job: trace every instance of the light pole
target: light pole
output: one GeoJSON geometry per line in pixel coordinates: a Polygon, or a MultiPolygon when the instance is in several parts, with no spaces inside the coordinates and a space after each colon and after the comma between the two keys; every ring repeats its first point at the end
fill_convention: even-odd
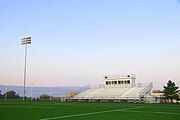
{"type": "Polygon", "coordinates": [[[31,102],[33,99],[33,84],[32,82],[31,89],[31,102]]]}
{"type": "Polygon", "coordinates": [[[7,88],[5,88],[5,102],[7,99],[7,88]]]}
{"type": "Polygon", "coordinates": [[[52,100],[51,95],[51,91],[52,93],[51,88],[51,86],[49,91],[50,97],[50,102],[52,100]]]}
{"type": "Polygon", "coordinates": [[[25,58],[24,71],[24,86],[23,97],[23,101],[25,98],[25,92],[26,78],[26,65],[27,51],[27,44],[31,44],[31,37],[25,37],[21,39],[21,45],[25,45],[25,58]]]}

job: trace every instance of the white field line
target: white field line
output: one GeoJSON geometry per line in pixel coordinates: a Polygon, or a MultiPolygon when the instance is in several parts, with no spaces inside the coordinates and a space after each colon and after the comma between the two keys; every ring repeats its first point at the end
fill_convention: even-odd
{"type": "Polygon", "coordinates": [[[158,114],[165,114],[172,115],[170,114],[175,115],[180,115],[180,113],[176,113],[168,112],[156,112],[144,111],[121,111],[124,112],[134,112],[145,113],[158,114]]]}
{"type": "Polygon", "coordinates": [[[180,109],[180,108],[170,107],[150,107],[150,106],[147,108],[165,108],[176,109],[180,109]]]}
{"type": "Polygon", "coordinates": [[[0,106],[0,108],[41,108],[45,109],[43,108],[48,109],[52,109],[52,107],[45,107],[33,106],[0,106]]]}
{"type": "Polygon", "coordinates": [[[110,110],[104,111],[94,112],[86,113],[78,114],[63,116],[58,117],[44,118],[38,120],[52,120],[66,118],[74,117],[83,116],[89,115],[100,114],[105,113],[116,112],[130,110],[135,109],[146,108],[143,106],[141,106],[139,107],[127,108],[115,110],[110,110]]]}

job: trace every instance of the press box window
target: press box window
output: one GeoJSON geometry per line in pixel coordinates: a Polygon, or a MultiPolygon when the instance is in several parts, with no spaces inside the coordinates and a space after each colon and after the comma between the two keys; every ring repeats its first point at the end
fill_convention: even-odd
{"type": "Polygon", "coordinates": [[[108,81],[106,81],[106,85],[108,85],[108,81]]]}
{"type": "Polygon", "coordinates": [[[116,85],[117,83],[117,81],[113,81],[115,82],[116,85]]]}

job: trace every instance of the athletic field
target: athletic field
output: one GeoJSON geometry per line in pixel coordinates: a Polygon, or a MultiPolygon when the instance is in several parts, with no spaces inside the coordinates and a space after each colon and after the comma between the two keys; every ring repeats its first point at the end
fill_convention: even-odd
{"type": "Polygon", "coordinates": [[[1,99],[0,104],[0,120],[180,120],[180,104],[138,104],[116,103],[84,103],[76,102],[78,103],[64,102],[37,102],[9,101],[2,101],[1,99]]]}

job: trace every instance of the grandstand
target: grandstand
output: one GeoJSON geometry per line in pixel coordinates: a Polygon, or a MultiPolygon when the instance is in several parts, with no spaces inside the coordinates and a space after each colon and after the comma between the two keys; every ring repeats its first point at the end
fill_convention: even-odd
{"type": "Polygon", "coordinates": [[[135,83],[136,75],[134,74],[121,74],[119,75],[110,75],[104,76],[105,85],[91,86],[89,85],[80,89],[81,90],[76,91],[76,93],[73,97],[68,100],[71,101],[106,101],[104,102],[113,101],[119,101],[119,102],[123,101],[132,102],[136,102],[153,103],[154,101],[153,95],[152,97],[151,94],[151,90],[153,86],[151,82],[147,85],[145,85],[141,83],[135,83]]]}

